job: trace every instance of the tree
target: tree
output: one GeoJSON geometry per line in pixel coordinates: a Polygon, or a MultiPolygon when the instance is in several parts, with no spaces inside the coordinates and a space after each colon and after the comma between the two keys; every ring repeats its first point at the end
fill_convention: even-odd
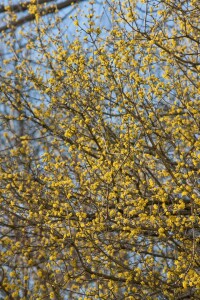
{"type": "Polygon", "coordinates": [[[7,299],[193,299],[200,299],[200,195],[199,184],[200,148],[199,54],[200,30],[198,21],[200,12],[199,1],[169,1],[124,1],[109,2],[111,28],[96,24],[97,14],[92,1],[84,23],[81,14],[73,17],[76,30],[73,40],[62,34],[65,29],[56,16],[52,31],[36,12],[35,28],[33,32],[21,31],[21,38],[27,42],[26,50],[22,47],[13,50],[12,39],[4,36],[6,46],[12,54],[3,64],[1,71],[1,102],[4,106],[1,116],[1,127],[3,138],[0,160],[0,173],[1,179],[0,194],[2,215],[1,220],[2,233],[1,278],[2,295],[7,299]],[[18,130],[20,121],[25,124],[23,133],[18,130]],[[32,35],[37,38],[33,44],[32,35]]]}

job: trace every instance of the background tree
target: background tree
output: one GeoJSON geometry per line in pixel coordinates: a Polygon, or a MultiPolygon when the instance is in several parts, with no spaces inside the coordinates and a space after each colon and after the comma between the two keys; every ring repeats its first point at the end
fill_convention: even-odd
{"type": "Polygon", "coordinates": [[[68,0],[63,1],[45,0],[32,0],[30,1],[19,1],[12,3],[13,2],[4,1],[4,4],[1,4],[0,9],[0,13],[2,25],[0,27],[0,32],[18,28],[24,25],[26,26],[30,26],[30,22],[36,20],[37,16],[36,12],[42,16],[44,16],[56,13],[56,12],[64,10],[63,18],[65,18],[65,14],[68,14],[69,10],[68,9],[75,3],[83,2],[85,0],[74,0],[76,1],[68,0]]]}
{"type": "Polygon", "coordinates": [[[198,1],[125,1],[108,2],[111,17],[111,29],[96,23],[97,14],[92,1],[86,19],[84,11],[72,17],[77,30],[72,40],[65,34],[62,20],[55,16],[52,32],[35,9],[35,31],[21,30],[21,39],[26,41],[26,49],[19,47],[13,50],[12,39],[4,35],[5,45],[12,54],[3,64],[1,71],[1,101],[5,108],[1,115],[1,129],[4,136],[1,152],[0,174],[1,178],[0,194],[2,215],[1,220],[2,235],[1,276],[2,295],[7,299],[182,299],[200,299],[199,265],[200,241],[199,231],[200,217],[199,165],[200,159],[199,45],[200,31],[198,20],[200,11],[198,1]],[[18,122],[24,122],[25,131],[19,134],[18,122]]]}

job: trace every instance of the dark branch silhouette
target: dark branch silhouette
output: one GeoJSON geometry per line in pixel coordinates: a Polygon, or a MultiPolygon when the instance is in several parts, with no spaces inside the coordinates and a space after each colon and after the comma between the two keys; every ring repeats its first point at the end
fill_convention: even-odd
{"type": "MultiPolygon", "coordinates": [[[[19,4],[14,4],[10,6],[9,7],[9,11],[13,12],[14,13],[27,12],[27,14],[23,16],[18,18],[16,21],[5,24],[1,26],[0,27],[0,32],[6,31],[12,28],[17,28],[27,23],[35,20],[35,15],[28,12],[28,9],[31,4],[29,0],[27,2],[19,4]]],[[[84,0],[68,0],[49,6],[40,8],[38,13],[42,16],[43,16],[54,13],[61,10],[66,8],[76,3],[83,2],[84,0]]],[[[53,0],[38,0],[37,3],[38,5],[45,4],[49,4],[53,2],[53,0]]],[[[1,5],[0,8],[0,14],[6,13],[7,9],[6,5],[1,5]]]]}

